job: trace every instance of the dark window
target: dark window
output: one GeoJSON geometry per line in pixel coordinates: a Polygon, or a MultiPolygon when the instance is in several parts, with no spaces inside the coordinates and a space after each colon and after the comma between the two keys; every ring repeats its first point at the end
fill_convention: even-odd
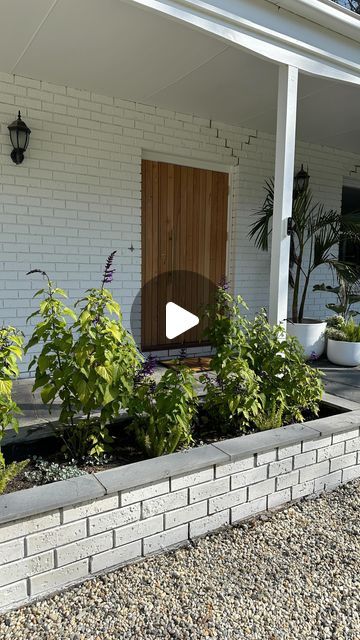
{"type": "MultiPolygon", "coordinates": [[[[359,218],[360,216],[360,187],[343,186],[342,193],[342,214],[345,214],[355,212],[359,212],[359,218]]],[[[346,262],[354,263],[360,266],[360,243],[356,243],[348,240],[342,240],[339,249],[339,259],[346,262]]]]}

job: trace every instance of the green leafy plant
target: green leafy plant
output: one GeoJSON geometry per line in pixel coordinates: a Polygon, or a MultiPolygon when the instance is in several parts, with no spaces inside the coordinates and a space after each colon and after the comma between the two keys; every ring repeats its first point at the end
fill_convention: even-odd
{"type": "Polygon", "coordinates": [[[35,485],[42,485],[58,481],[65,480],[82,475],[86,475],[86,472],[78,468],[74,460],[61,464],[49,461],[39,457],[34,457],[32,461],[31,468],[24,472],[24,478],[31,482],[35,485]]]}
{"type": "Polygon", "coordinates": [[[242,309],[248,310],[246,303],[240,295],[234,297],[229,291],[229,284],[224,278],[221,283],[216,287],[213,301],[204,310],[204,315],[207,320],[207,325],[203,336],[208,340],[213,348],[217,351],[221,350],[223,351],[225,347],[230,349],[234,344],[238,348],[244,328],[246,324],[246,320],[241,313],[242,309]]]}
{"type": "MultiPolygon", "coordinates": [[[[11,326],[3,326],[0,330],[0,443],[7,428],[13,428],[17,433],[19,426],[17,415],[21,413],[20,409],[12,397],[13,380],[17,378],[19,374],[18,361],[22,358],[23,352],[23,334],[11,326]]],[[[7,466],[0,447],[0,494],[4,491],[6,486],[26,465],[27,461],[18,463],[14,462],[7,466]]]]}
{"type": "MultiPolygon", "coordinates": [[[[18,429],[18,423],[17,414],[21,413],[19,408],[12,398],[12,394],[13,380],[19,376],[18,362],[22,357],[23,352],[22,348],[23,342],[23,334],[11,326],[3,326],[0,330],[0,442],[4,434],[6,428],[11,427],[17,431],[18,429]]],[[[0,461],[2,460],[0,451],[0,461]]]]}
{"type": "Polygon", "coordinates": [[[263,400],[263,411],[266,416],[282,417],[283,422],[303,421],[303,412],[310,411],[317,416],[319,410],[319,405],[323,392],[323,387],[319,370],[313,368],[304,362],[304,352],[297,339],[289,336],[284,339],[284,332],[282,327],[278,325],[273,326],[269,324],[265,311],[261,311],[252,321],[247,322],[244,334],[245,342],[242,353],[251,368],[260,380],[261,393],[263,400]]]}
{"type": "Polygon", "coordinates": [[[328,320],[326,333],[328,338],[338,341],[352,342],[356,343],[360,342],[360,325],[356,324],[352,316],[349,320],[345,320],[343,316],[334,316],[328,320]]]}
{"type": "Polygon", "coordinates": [[[217,351],[212,363],[216,376],[215,380],[208,376],[202,377],[207,393],[204,404],[217,421],[224,420],[230,423],[235,420],[237,427],[252,425],[262,429],[294,421],[302,421],[304,412],[309,411],[317,415],[323,391],[320,372],[306,364],[302,348],[295,338],[285,337],[282,326],[270,326],[264,311],[256,315],[253,321],[242,316],[237,301],[227,290],[220,286],[216,294],[213,311],[208,310],[208,315],[213,318],[211,330],[216,339],[216,347],[217,351]],[[227,331],[221,334],[224,314],[228,320],[227,331]],[[218,313],[219,307],[224,308],[224,301],[228,307],[226,313],[218,313]]]}
{"type": "Polygon", "coordinates": [[[75,459],[88,455],[99,455],[111,447],[112,439],[106,425],[118,415],[120,408],[127,408],[133,389],[133,378],[142,360],[132,336],[123,326],[120,306],[105,285],[112,281],[114,271],[112,267],[115,251],[106,262],[101,288],[88,290],[85,296],[74,304],[79,309],[78,314],[64,305],[62,299],[67,296],[64,291],[54,286],[44,271],[34,270],[28,273],[41,272],[48,286],[34,294],[43,296],[39,309],[29,317],[41,316],[26,347],[26,351],[40,343],[41,347],[40,354],[34,356],[30,366],[36,365],[34,390],[40,388],[42,400],[50,409],[56,397],[61,399],[60,423],[62,427],[60,431],[68,454],[75,459]]]}
{"type": "Polygon", "coordinates": [[[236,357],[221,357],[219,352],[217,357],[213,361],[213,368],[216,374],[202,374],[199,379],[204,385],[206,394],[205,394],[203,407],[210,416],[212,421],[220,432],[227,434],[233,432],[245,432],[250,425],[254,424],[258,415],[262,413],[263,400],[260,389],[260,381],[244,359],[240,356],[236,357]]]}
{"type": "MultiPolygon", "coordinates": [[[[322,204],[314,202],[310,189],[307,188],[294,197],[292,211],[293,230],[291,234],[290,253],[290,268],[289,281],[293,290],[292,301],[292,322],[300,324],[303,320],[307,295],[311,277],[314,271],[322,265],[327,265],[339,273],[343,273],[346,265],[337,259],[333,252],[337,253],[338,244],[341,238],[347,238],[353,241],[360,242],[360,224],[358,215],[354,213],[343,215],[339,212],[332,210],[326,210],[322,204]]],[[[260,210],[255,214],[256,220],[251,226],[249,237],[254,239],[256,246],[264,251],[268,251],[268,241],[271,231],[274,203],[274,181],[270,179],[265,182],[266,197],[260,210]]]]}
{"type": "Polygon", "coordinates": [[[171,453],[182,446],[188,446],[192,443],[191,426],[197,407],[197,396],[194,390],[194,377],[190,369],[181,365],[181,361],[175,371],[170,369],[166,371],[157,385],[146,370],[138,376],[129,406],[129,413],[133,421],[131,426],[140,447],[149,457],[153,457],[171,453]]]}

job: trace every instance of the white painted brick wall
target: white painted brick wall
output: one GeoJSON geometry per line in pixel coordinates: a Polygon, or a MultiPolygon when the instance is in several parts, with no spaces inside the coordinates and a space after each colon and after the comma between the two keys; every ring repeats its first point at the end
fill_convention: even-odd
{"type": "Polygon", "coordinates": [[[2,525],[0,531],[0,610],[28,602],[41,595],[81,581],[94,574],[106,571],[155,553],[189,543],[189,539],[204,535],[230,523],[235,523],[313,493],[334,488],[340,484],[360,477],[360,445],[359,428],[351,428],[339,434],[280,448],[276,447],[260,455],[251,455],[244,459],[189,472],[110,495],[103,498],[2,525]],[[261,466],[254,466],[254,460],[261,462],[261,466]]]}
{"type": "Polygon", "coordinates": [[[35,597],[43,593],[55,591],[65,585],[68,585],[79,581],[89,575],[88,563],[88,559],[84,559],[66,566],[32,576],[29,581],[31,597],[35,597]]]}
{"type": "Polygon", "coordinates": [[[252,469],[232,475],[231,480],[231,489],[235,489],[241,487],[256,483],[266,479],[267,477],[267,465],[262,465],[264,466],[252,469]]]}
{"type": "Polygon", "coordinates": [[[104,570],[141,557],[142,553],[141,545],[141,541],[137,539],[137,541],[94,555],[91,559],[91,571],[94,573],[104,570]]]}
{"type": "Polygon", "coordinates": [[[75,542],[64,546],[60,546],[56,553],[57,557],[57,565],[59,567],[70,564],[74,562],[107,550],[112,548],[113,544],[113,535],[111,531],[107,531],[100,534],[89,537],[84,540],[75,542]]]}
{"type": "Polygon", "coordinates": [[[193,504],[189,506],[172,511],[167,512],[165,515],[165,528],[168,529],[178,526],[186,522],[189,522],[205,516],[207,513],[207,501],[204,501],[193,504]]]}
{"type": "MultiPolygon", "coordinates": [[[[40,277],[26,277],[26,272],[33,268],[44,268],[69,294],[72,303],[86,288],[98,284],[106,255],[116,249],[116,275],[112,289],[122,307],[125,323],[129,328],[131,307],[141,283],[141,159],[143,150],[161,152],[189,160],[234,164],[231,209],[231,249],[229,259],[229,274],[235,288],[248,302],[251,313],[268,304],[268,281],[270,254],[255,250],[247,235],[253,214],[262,205],[264,180],[274,174],[274,137],[268,134],[215,122],[189,114],[184,114],[66,87],[1,73],[0,92],[0,214],[1,288],[0,307],[3,320],[14,324],[28,336],[31,328],[24,322],[36,305],[31,296],[42,285],[40,277]],[[25,162],[16,167],[9,158],[11,150],[7,126],[15,118],[18,108],[32,131],[25,162]],[[133,244],[134,252],[128,250],[133,244]]],[[[308,165],[314,197],[323,201],[326,207],[340,208],[343,176],[356,175],[360,157],[340,151],[298,142],[296,166],[308,165]]],[[[312,293],[310,286],[308,314],[323,317],[326,294],[312,293]]],[[[135,338],[140,336],[140,307],[134,314],[135,338]]],[[[327,271],[318,270],[313,282],[320,282],[328,277],[327,271]]],[[[22,369],[24,376],[28,372],[25,359],[22,369]]]]}
{"type": "Polygon", "coordinates": [[[190,487],[189,492],[189,502],[191,503],[198,502],[205,499],[211,498],[211,497],[226,493],[230,490],[230,477],[225,477],[210,482],[201,484],[193,487],[190,487]]]}
{"type": "Polygon", "coordinates": [[[18,539],[16,540],[11,540],[7,542],[0,544],[0,566],[7,563],[23,558],[24,554],[24,539],[18,539]]]}
{"type": "Polygon", "coordinates": [[[115,530],[115,546],[123,545],[160,532],[164,529],[164,520],[162,515],[158,515],[153,517],[147,518],[138,522],[127,525],[115,530]]]}
{"type": "Polygon", "coordinates": [[[66,523],[81,519],[93,515],[115,509],[119,506],[119,498],[117,494],[115,495],[109,496],[95,500],[91,503],[87,503],[74,507],[65,507],[63,510],[63,522],[66,523]]]}
{"type": "Polygon", "coordinates": [[[170,530],[164,531],[155,535],[150,536],[144,539],[144,555],[148,555],[166,549],[172,548],[180,544],[188,541],[189,535],[189,524],[184,524],[170,530]]]}
{"type": "Polygon", "coordinates": [[[12,523],[0,526],[0,542],[6,541],[27,535],[33,532],[43,530],[52,527],[60,525],[60,512],[55,512],[30,518],[12,523]]]}
{"type": "Polygon", "coordinates": [[[230,464],[217,465],[216,470],[216,476],[217,478],[236,473],[251,469],[254,467],[254,463],[255,459],[254,456],[240,460],[230,464]]]}
{"type": "Polygon", "coordinates": [[[27,554],[30,556],[52,548],[64,545],[86,537],[87,533],[86,524],[86,519],[76,521],[70,524],[58,527],[52,529],[29,535],[26,540],[27,554]]]}
{"type": "Polygon", "coordinates": [[[27,597],[27,580],[16,582],[8,585],[4,587],[0,588],[0,597],[1,607],[7,608],[15,603],[21,603],[26,601],[27,597]]]}
{"type": "Polygon", "coordinates": [[[186,489],[175,491],[169,494],[146,500],[143,502],[142,513],[145,518],[153,516],[167,511],[171,509],[175,509],[186,506],[188,501],[188,489],[186,489]]]}
{"type": "Polygon", "coordinates": [[[5,564],[0,567],[0,586],[4,586],[10,583],[18,581],[32,575],[52,569],[54,566],[54,555],[53,551],[48,551],[33,557],[25,558],[5,564]]]}
{"type": "Polygon", "coordinates": [[[325,475],[329,472],[329,465],[330,467],[329,459],[320,463],[310,465],[300,469],[300,482],[306,482],[325,475]]]}
{"type": "Polygon", "coordinates": [[[233,524],[240,521],[248,518],[255,514],[260,513],[266,510],[267,500],[266,496],[261,498],[242,504],[231,509],[231,521],[233,524]]]}
{"type": "Polygon", "coordinates": [[[111,528],[122,526],[140,519],[140,505],[137,503],[115,510],[90,517],[89,522],[89,533],[93,535],[111,528]]]}
{"type": "Polygon", "coordinates": [[[228,509],[202,518],[200,518],[190,522],[190,537],[193,538],[200,536],[206,535],[208,533],[228,524],[229,524],[230,520],[230,515],[228,509]]]}
{"type": "Polygon", "coordinates": [[[121,505],[123,506],[135,503],[157,496],[168,493],[169,491],[169,480],[168,479],[155,483],[151,485],[145,485],[145,486],[123,492],[121,496],[121,505]]]}

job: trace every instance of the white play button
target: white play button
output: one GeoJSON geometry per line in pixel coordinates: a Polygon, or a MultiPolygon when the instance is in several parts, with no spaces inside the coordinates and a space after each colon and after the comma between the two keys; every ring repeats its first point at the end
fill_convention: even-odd
{"type": "Polygon", "coordinates": [[[171,340],[199,324],[199,318],[182,307],[172,302],[168,302],[166,305],[166,337],[171,340]]]}

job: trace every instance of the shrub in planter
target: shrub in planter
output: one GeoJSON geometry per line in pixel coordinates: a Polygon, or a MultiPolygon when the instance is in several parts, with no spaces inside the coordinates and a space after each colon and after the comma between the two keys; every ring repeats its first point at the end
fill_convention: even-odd
{"type": "Polygon", "coordinates": [[[353,317],[346,321],[343,316],[335,316],[328,321],[327,328],[327,336],[328,340],[327,349],[327,354],[328,358],[332,363],[344,366],[356,366],[360,365],[360,325],[356,324],[353,317]]]}
{"type": "Polygon", "coordinates": [[[230,357],[223,351],[218,351],[218,357],[214,358],[212,367],[215,371],[215,375],[207,374],[200,375],[200,380],[204,385],[206,393],[203,406],[205,410],[211,417],[211,421],[219,432],[226,434],[234,430],[239,431],[244,431],[252,424],[256,423],[256,419],[262,414],[263,406],[263,400],[260,389],[260,380],[251,369],[246,361],[241,355],[230,357]]]}
{"type": "Polygon", "coordinates": [[[284,340],[284,332],[281,326],[271,326],[267,320],[266,313],[262,310],[252,322],[247,322],[244,333],[245,343],[244,356],[252,369],[261,380],[261,390],[264,400],[264,415],[275,415],[281,413],[285,423],[303,421],[303,413],[309,411],[317,416],[319,410],[319,405],[323,392],[323,386],[321,382],[322,373],[305,363],[303,349],[296,338],[289,336],[284,340]]]}
{"type": "MultiPolygon", "coordinates": [[[[244,424],[251,423],[258,428],[263,429],[294,421],[302,421],[304,412],[309,410],[316,415],[319,410],[319,404],[323,391],[320,372],[307,365],[304,359],[304,352],[296,339],[289,336],[285,339],[282,326],[272,326],[268,323],[265,312],[261,312],[251,321],[241,315],[241,308],[244,304],[241,298],[235,298],[222,286],[218,286],[214,303],[207,311],[208,318],[212,318],[211,333],[207,333],[211,341],[211,335],[218,337],[215,345],[217,352],[212,363],[218,379],[217,395],[221,396],[224,372],[231,369],[231,385],[226,385],[224,396],[232,397],[232,407],[236,402],[238,415],[241,416],[241,407],[248,401],[243,389],[245,373],[249,384],[249,393],[253,394],[254,402],[249,414],[244,416],[244,424]],[[220,326],[227,326],[221,339],[220,326]],[[215,326],[219,321],[219,331],[215,326]]],[[[227,420],[232,420],[232,412],[229,411],[227,420]]],[[[220,402],[213,404],[215,410],[220,402]]],[[[211,394],[211,389],[208,383],[207,388],[211,394]]]]}
{"type": "Polygon", "coordinates": [[[180,361],[177,370],[167,370],[157,385],[151,378],[151,363],[147,362],[135,381],[135,388],[129,404],[129,414],[133,421],[131,427],[139,445],[147,456],[152,457],[172,453],[181,446],[188,446],[192,443],[191,427],[197,408],[197,396],[194,390],[194,377],[190,369],[181,365],[180,361]]]}
{"type": "Polygon", "coordinates": [[[26,351],[37,345],[41,345],[40,354],[33,357],[30,367],[36,365],[34,390],[40,388],[42,400],[50,409],[56,397],[61,399],[60,422],[62,426],[59,432],[64,441],[65,449],[71,458],[78,459],[87,455],[99,455],[110,447],[112,441],[106,425],[118,415],[120,409],[127,407],[133,391],[133,378],[142,360],[131,334],[123,326],[120,306],[105,285],[112,281],[113,271],[112,265],[115,251],[108,258],[104,272],[101,287],[88,290],[85,296],[74,305],[79,309],[78,314],[64,305],[63,299],[67,296],[64,291],[54,286],[45,272],[36,269],[28,273],[41,273],[46,281],[46,287],[35,294],[44,296],[37,311],[31,317],[41,317],[26,347],[26,351]]]}
{"type": "MultiPolygon", "coordinates": [[[[22,356],[23,335],[12,326],[4,327],[0,328],[0,444],[5,432],[5,429],[10,427],[17,431],[19,426],[17,416],[17,414],[21,413],[19,408],[12,398],[12,392],[13,380],[17,378],[19,373],[18,366],[18,361],[22,356]]],[[[0,494],[4,491],[8,483],[27,465],[28,461],[14,462],[9,465],[5,465],[5,460],[0,447],[0,494]]]]}
{"type": "Polygon", "coordinates": [[[207,319],[207,324],[204,335],[216,352],[222,351],[226,348],[231,349],[233,345],[239,345],[243,336],[243,332],[246,325],[246,319],[242,314],[242,310],[248,311],[248,307],[243,299],[240,295],[234,297],[229,290],[229,284],[224,278],[221,283],[216,287],[213,302],[206,307],[204,311],[204,315],[207,319]]]}

